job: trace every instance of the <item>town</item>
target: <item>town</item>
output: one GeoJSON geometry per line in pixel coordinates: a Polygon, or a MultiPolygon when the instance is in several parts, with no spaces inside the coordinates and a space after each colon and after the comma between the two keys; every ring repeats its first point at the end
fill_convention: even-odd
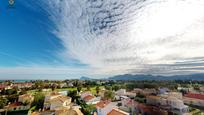
{"type": "Polygon", "coordinates": [[[11,81],[1,81],[0,86],[0,115],[204,115],[204,81],[183,81],[179,80],[171,81],[126,81],[118,80],[120,81],[110,80],[79,80],[58,80],[52,81],[48,80],[26,81],[21,82],[11,81]]]}

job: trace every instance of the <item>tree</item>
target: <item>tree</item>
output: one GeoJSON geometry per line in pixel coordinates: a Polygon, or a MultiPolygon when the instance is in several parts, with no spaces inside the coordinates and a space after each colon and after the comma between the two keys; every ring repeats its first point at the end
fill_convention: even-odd
{"type": "Polygon", "coordinates": [[[19,95],[22,95],[27,93],[27,91],[25,90],[21,90],[19,93],[19,95]]]}
{"type": "Polygon", "coordinates": [[[29,102],[31,101],[27,100],[21,104],[25,105],[23,106],[27,106],[27,105],[31,103],[29,102]]]}
{"type": "Polygon", "coordinates": [[[53,92],[55,90],[57,86],[54,84],[52,84],[51,88],[53,92]]]}
{"type": "Polygon", "coordinates": [[[42,91],[42,90],[44,87],[44,82],[42,81],[36,81],[34,85],[34,88],[40,90],[38,91],[42,91]]]}
{"type": "Polygon", "coordinates": [[[112,87],[110,86],[105,86],[105,89],[110,90],[112,90],[112,87]]]}
{"type": "Polygon", "coordinates": [[[45,97],[43,93],[39,92],[40,93],[36,93],[34,97],[34,102],[33,100],[32,106],[36,106],[36,109],[43,109],[43,106],[45,97]]]}
{"type": "Polygon", "coordinates": [[[96,92],[98,96],[100,89],[100,88],[98,85],[96,88],[96,92]]]}
{"type": "Polygon", "coordinates": [[[8,101],[12,103],[17,101],[19,96],[18,94],[14,94],[12,95],[8,95],[7,97],[8,101]]]}
{"type": "Polygon", "coordinates": [[[146,98],[144,94],[138,93],[135,97],[135,101],[139,102],[140,103],[145,103],[146,102],[146,98]]]}
{"type": "Polygon", "coordinates": [[[7,89],[5,92],[6,95],[10,95],[17,94],[17,89],[7,89]]]}
{"type": "Polygon", "coordinates": [[[77,86],[77,91],[80,92],[82,88],[82,86],[80,85],[77,86]]]}
{"type": "Polygon", "coordinates": [[[90,91],[91,90],[89,84],[87,87],[87,91],[90,91]]]}
{"type": "Polygon", "coordinates": [[[77,90],[72,90],[74,91],[70,91],[68,92],[68,96],[72,98],[72,101],[73,103],[76,98],[77,100],[77,90]]]}
{"type": "Polygon", "coordinates": [[[84,115],[91,115],[92,112],[96,110],[95,106],[93,105],[88,105],[83,101],[81,101],[80,106],[81,106],[81,110],[84,115]]]}
{"type": "Polygon", "coordinates": [[[117,85],[114,85],[112,89],[115,91],[119,90],[121,88],[117,85]]]}
{"type": "Polygon", "coordinates": [[[114,95],[115,96],[113,92],[111,91],[106,91],[104,94],[104,98],[107,99],[112,99],[110,100],[114,99],[114,95]]]}
{"type": "Polygon", "coordinates": [[[3,109],[6,104],[7,106],[8,100],[6,98],[0,98],[0,109],[3,109]]]}

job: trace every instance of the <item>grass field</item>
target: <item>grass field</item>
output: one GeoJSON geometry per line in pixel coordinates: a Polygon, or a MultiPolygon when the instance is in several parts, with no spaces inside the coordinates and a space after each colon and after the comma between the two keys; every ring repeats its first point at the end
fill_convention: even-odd
{"type": "MultiPolygon", "coordinates": [[[[55,91],[70,91],[77,90],[77,88],[75,87],[71,88],[65,88],[55,89],[55,91]]],[[[93,92],[91,93],[95,95],[96,93],[96,86],[92,87],[90,87],[90,91],[93,92]]],[[[37,92],[39,91],[37,90],[31,90],[27,91],[28,94],[32,94],[33,95],[37,92]]],[[[52,91],[50,90],[52,89],[48,89],[48,91],[41,91],[45,94],[46,94],[52,91]]],[[[82,91],[86,91],[88,89],[86,88],[82,88],[82,91]]],[[[104,88],[104,86],[100,86],[100,89],[104,88]]]]}
{"type": "MultiPolygon", "coordinates": [[[[77,88],[75,87],[73,88],[66,88],[56,89],[56,91],[70,91],[77,90],[77,88]]],[[[90,91],[93,92],[91,93],[95,95],[96,93],[96,86],[92,87],[90,87],[90,91]]],[[[86,91],[88,89],[86,88],[82,88],[82,91],[86,91]]],[[[100,86],[100,89],[104,88],[104,86],[100,86]]]]}

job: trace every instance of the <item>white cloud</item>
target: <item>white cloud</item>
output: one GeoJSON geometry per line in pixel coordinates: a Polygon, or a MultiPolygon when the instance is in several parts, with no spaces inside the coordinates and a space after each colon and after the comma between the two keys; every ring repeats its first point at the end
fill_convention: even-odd
{"type": "MultiPolygon", "coordinates": [[[[53,31],[57,37],[61,40],[66,50],[60,55],[65,59],[70,57],[80,61],[81,63],[89,65],[88,72],[89,72],[99,75],[105,74],[109,75],[127,73],[169,73],[172,71],[177,71],[178,68],[183,68],[187,65],[181,65],[177,66],[177,62],[186,61],[187,64],[189,60],[198,60],[204,58],[203,50],[204,48],[204,1],[202,0],[104,0],[97,0],[93,1],[89,0],[50,0],[42,3],[43,4],[42,8],[50,14],[50,20],[54,23],[56,27],[53,31]]],[[[197,64],[191,64],[190,67],[197,67],[197,64]]],[[[195,70],[185,70],[190,72],[195,70]]],[[[200,72],[204,70],[199,70],[200,72]]]]}

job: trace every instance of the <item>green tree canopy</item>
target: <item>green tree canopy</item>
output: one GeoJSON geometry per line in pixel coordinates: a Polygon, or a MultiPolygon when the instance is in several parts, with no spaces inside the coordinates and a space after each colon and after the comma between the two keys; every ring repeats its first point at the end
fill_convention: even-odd
{"type": "Polygon", "coordinates": [[[36,109],[43,109],[44,102],[45,96],[43,93],[39,92],[35,94],[33,104],[32,102],[32,106],[36,106],[36,109]]]}
{"type": "Polygon", "coordinates": [[[110,100],[114,99],[114,95],[115,96],[113,92],[111,91],[106,91],[104,94],[104,98],[107,99],[112,99],[110,100]]]}

